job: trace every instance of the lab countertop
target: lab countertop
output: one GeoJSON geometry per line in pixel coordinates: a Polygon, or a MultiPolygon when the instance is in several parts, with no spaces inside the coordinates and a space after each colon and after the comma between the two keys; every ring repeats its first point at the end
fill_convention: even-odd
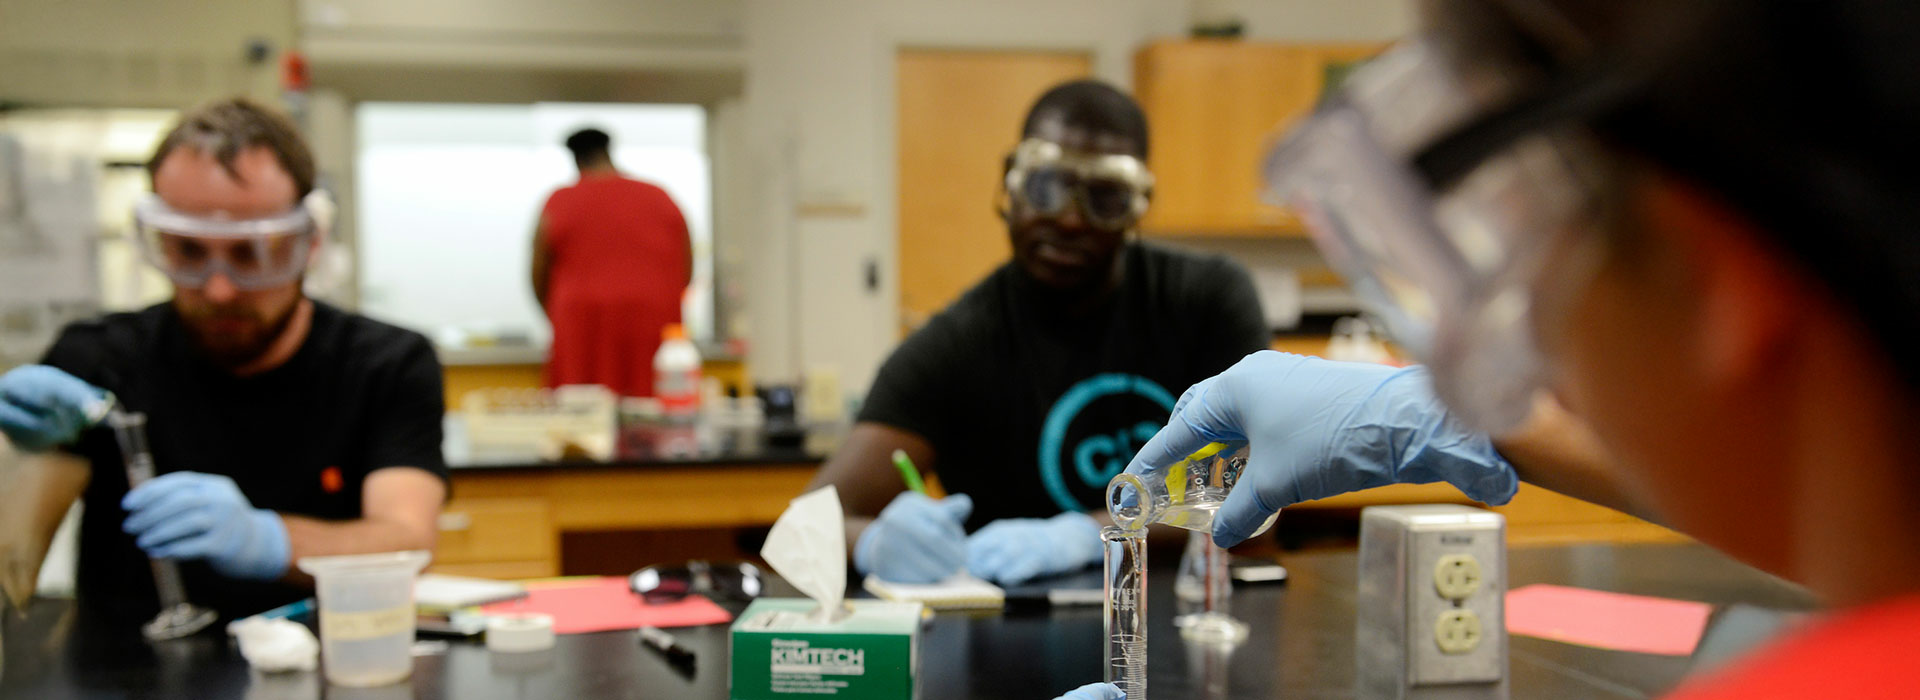
{"type": "Polygon", "coordinates": [[[480,470],[624,469],[658,467],[819,464],[832,454],[849,428],[843,424],[810,426],[798,440],[775,441],[763,427],[672,426],[651,424],[625,426],[619,431],[613,456],[603,461],[586,456],[569,456],[554,460],[528,453],[474,451],[457,440],[450,441],[446,454],[450,469],[457,471],[480,470]]]}
{"type": "MultiPolygon", "coordinates": [[[[5,616],[5,677],[0,679],[0,698],[296,698],[343,697],[489,700],[495,698],[726,698],[728,677],[726,624],[671,630],[698,657],[696,672],[683,677],[627,631],[562,636],[550,653],[492,655],[476,642],[455,640],[444,649],[416,656],[411,681],[382,689],[329,688],[316,673],[250,674],[245,662],[217,627],[186,639],[149,645],[132,629],[114,629],[75,611],[70,601],[36,600],[22,617],[5,616]]],[[[1353,697],[1356,559],[1352,550],[1291,555],[1283,560],[1290,573],[1288,584],[1237,585],[1231,602],[1233,614],[1252,626],[1248,641],[1225,655],[1185,644],[1173,627],[1176,551],[1154,550],[1149,599],[1149,691],[1158,697],[1341,698],[1353,697]]],[[[922,629],[919,684],[921,698],[1049,698],[1101,677],[1102,610],[1089,606],[1006,613],[939,613],[922,629]]],[[[1721,636],[1728,606],[1739,604],[1769,611],[1807,610],[1813,605],[1806,593],[1697,545],[1582,545],[1515,549],[1509,553],[1510,586],[1549,583],[1704,601],[1717,606],[1706,637],[1721,636]]],[[[1511,695],[1515,698],[1646,698],[1671,688],[1695,668],[1697,659],[1602,650],[1516,636],[1510,642],[1511,695]]],[[[792,590],[775,581],[771,593],[792,590]]]]}

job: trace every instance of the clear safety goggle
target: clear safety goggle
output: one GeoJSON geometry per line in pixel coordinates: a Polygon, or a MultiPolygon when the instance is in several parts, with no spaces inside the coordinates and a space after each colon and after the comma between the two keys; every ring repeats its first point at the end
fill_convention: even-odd
{"type": "Polygon", "coordinates": [[[1297,210],[1320,249],[1397,341],[1432,368],[1436,390],[1460,419],[1476,429],[1497,433],[1515,428],[1529,414],[1534,393],[1544,384],[1546,369],[1535,342],[1533,322],[1543,285],[1563,290],[1586,283],[1580,256],[1567,254],[1592,242],[1578,233],[1591,219],[1597,198],[1592,169],[1595,155],[1570,112],[1605,96],[1603,86],[1574,84],[1565,94],[1488,97],[1500,88],[1481,76],[1471,83],[1446,63],[1435,46],[1422,40],[1398,46],[1353,72],[1343,88],[1269,154],[1266,166],[1268,200],[1297,210]]]}
{"type": "Polygon", "coordinates": [[[1146,212],[1154,178],[1140,159],[1129,155],[1075,153],[1044,139],[1030,138],[1018,144],[1011,156],[1005,184],[1007,194],[1029,211],[1052,218],[1062,215],[1069,206],[1078,206],[1081,214],[1092,224],[1107,229],[1128,228],[1146,212]]]}
{"type": "Polygon", "coordinates": [[[295,280],[304,272],[317,228],[306,201],[284,213],[264,218],[238,219],[187,214],[172,209],[156,195],[148,194],[134,204],[135,233],[142,256],[176,283],[188,287],[201,287],[217,274],[225,274],[237,288],[248,289],[275,287],[295,280]]]}

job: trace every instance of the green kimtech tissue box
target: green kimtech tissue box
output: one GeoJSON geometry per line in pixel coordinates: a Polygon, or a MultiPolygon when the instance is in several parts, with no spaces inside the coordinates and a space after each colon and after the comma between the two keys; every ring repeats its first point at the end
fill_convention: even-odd
{"type": "Polygon", "coordinates": [[[851,612],[829,623],[814,617],[818,602],[802,598],[765,598],[754,601],[732,624],[730,635],[730,697],[734,700],[768,700],[806,697],[866,700],[903,700],[915,696],[918,640],[923,604],[867,600],[846,601],[851,612]]]}

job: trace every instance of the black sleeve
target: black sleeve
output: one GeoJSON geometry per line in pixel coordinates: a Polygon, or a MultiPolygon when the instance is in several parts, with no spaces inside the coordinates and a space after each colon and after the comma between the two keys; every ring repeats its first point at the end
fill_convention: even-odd
{"type": "Polygon", "coordinates": [[[421,468],[447,480],[448,470],[442,453],[444,404],[442,368],[430,345],[423,337],[409,333],[396,361],[375,374],[383,379],[370,393],[371,433],[366,441],[366,464],[370,472],[383,468],[400,466],[421,468]]]}
{"type": "Polygon", "coordinates": [[[1194,311],[1194,318],[1204,319],[1207,336],[1218,341],[1199,344],[1201,351],[1193,359],[1200,364],[1195,367],[1203,376],[1212,376],[1227,369],[1250,353],[1270,348],[1273,341],[1256,290],[1249,274],[1239,264],[1224,258],[1211,259],[1210,270],[1196,279],[1202,291],[1194,297],[1199,305],[1194,311]]]}
{"type": "Polygon", "coordinates": [[[943,313],[915,332],[893,351],[879,371],[858,416],[858,421],[879,423],[917,434],[937,446],[943,445],[945,426],[958,425],[963,402],[956,391],[957,360],[964,351],[955,342],[960,334],[953,331],[952,319],[943,313]]]}

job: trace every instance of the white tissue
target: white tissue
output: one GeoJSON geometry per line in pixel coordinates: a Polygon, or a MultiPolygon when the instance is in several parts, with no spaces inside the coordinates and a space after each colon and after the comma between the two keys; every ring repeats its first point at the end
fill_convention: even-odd
{"type": "Polygon", "coordinates": [[[760,554],[779,575],[821,605],[821,612],[830,617],[838,617],[845,596],[847,559],[843,512],[835,488],[830,485],[796,497],[774,524],[760,554]]]}
{"type": "Polygon", "coordinates": [[[311,631],[304,625],[285,619],[269,619],[250,617],[236,621],[229,626],[229,631],[239,642],[241,654],[252,667],[263,672],[311,671],[317,668],[318,643],[311,631]]]}

